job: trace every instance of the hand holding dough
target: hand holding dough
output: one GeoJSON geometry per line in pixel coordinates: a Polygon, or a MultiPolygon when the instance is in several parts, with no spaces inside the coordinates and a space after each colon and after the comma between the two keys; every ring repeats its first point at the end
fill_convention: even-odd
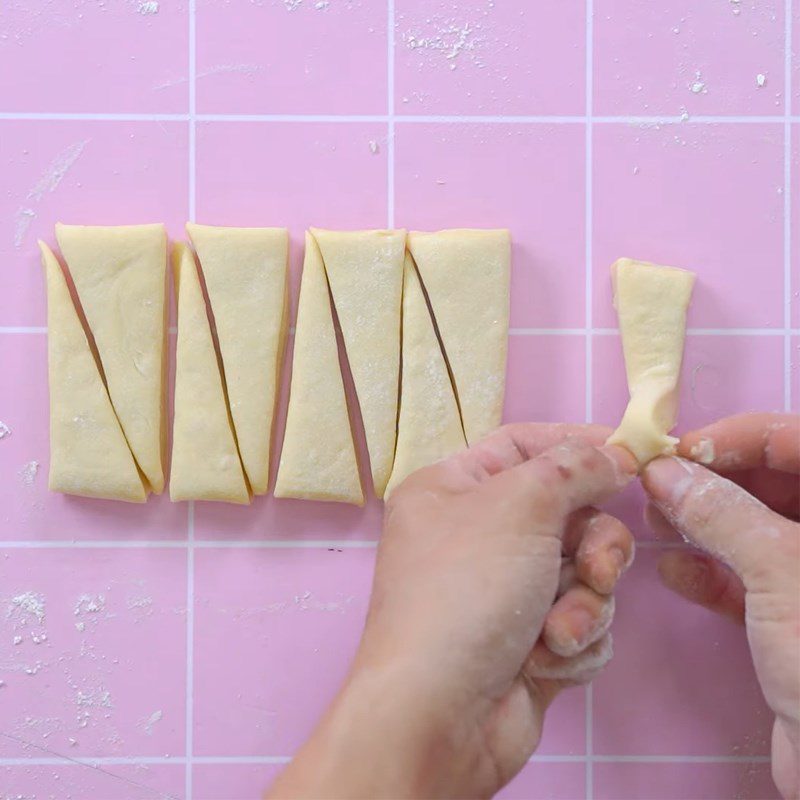
{"type": "Polygon", "coordinates": [[[667,435],[677,420],[679,379],[684,345],[687,311],[695,278],[692,272],[623,258],[618,260],[612,267],[615,303],[618,315],[630,395],[630,400],[619,426],[607,443],[622,445],[632,452],[642,466],[657,456],[672,453],[678,440],[667,435]]]}

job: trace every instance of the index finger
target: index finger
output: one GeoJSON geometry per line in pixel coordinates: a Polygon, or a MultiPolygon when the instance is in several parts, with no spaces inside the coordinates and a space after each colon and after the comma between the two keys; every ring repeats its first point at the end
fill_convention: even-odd
{"type": "Polygon", "coordinates": [[[800,473],[800,415],[773,413],[748,413],[728,417],[699,430],[687,434],[682,437],[678,446],[678,454],[715,470],[736,471],[762,466],[785,472],[800,473]]]}
{"type": "Polygon", "coordinates": [[[535,516],[558,524],[561,533],[566,515],[584,507],[602,502],[629,484],[636,477],[638,465],[631,453],[624,448],[611,445],[597,447],[580,441],[566,441],[547,450],[540,455],[493,477],[488,485],[504,496],[515,495],[526,497],[535,516]]]}
{"type": "Polygon", "coordinates": [[[535,458],[548,449],[567,441],[577,441],[596,446],[602,445],[611,433],[611,429],[601,425],[553,423],[514,423],[502,427],[454,457],[467,472],[480,483],[492,476],[535,458]]]}

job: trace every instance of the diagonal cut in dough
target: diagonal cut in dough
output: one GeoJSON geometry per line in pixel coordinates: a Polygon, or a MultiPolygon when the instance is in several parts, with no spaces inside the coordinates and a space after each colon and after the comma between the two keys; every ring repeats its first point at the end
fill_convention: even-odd
{"type": "Polygon", "coordinates": [[[79,300],[95,342],[113,406],[137,463],[155,494],[163,491],[166,438],[165,378],[166,370],[166,232],[162,224],[108,227],[64,225],[59,223],[56,227],[57,238],[76,288],[79,300]]]}
{"type": "Polygon", "coordinates": [[[145,502],[147,495],[140,475],[113,408],[85,332],[73,303],[61,266],[47,244],[40,242],[47,289],[48,360],[50,403],[50,453],[49,490],[88,497],[122,500],[132,502],[145,502]]]}
{"type": "Polygon", "coordinates": [[[186,227],[198,256],[217,333],[230,409],[243,466],[254,495],[262,495],[268,492],[270,449],[279,379],[288,321],[288,231],[284,228],[239,228],[207,226],[188,223],[186,227]]]}
{"type": "Polygon", "coordinates": [[[448,370],[413,260],[407,251],[405,260],[402,310],[402,375],[397,447],[392,475],[386,490],[386,497],[412,472],[442,459],[466,447],[459,411],[448,370]]]}
{"type": "Polygon", "coordinates": [[[467,442],[471,445],[499,425],[502,418],[509,318],[510,234],[508,230],[451,229],[432,233],[409,232],[408,245],[428,297],[452,374],[467,442]]]}
{"type": "Polygon", "coordinates": [[[170,496],[173,501],[192,500],[214,500],[245,504],[251,501],[235,439],[197,267],[192,253],[185,244],[176,242],[173,253],[173,263],[178,304],[178,323],[170,496]]]}
{"type": "Polygon", "coordinates": [[[362,505],[364,501],[343,384],[331,308],[331,301],[323,263],[316,240],[307,231],[305,239],[305,254],[298,307],[289,402],[285,432],[274,496],[334,501],[362,505]]]}
{"type": "Polygon", "coordinates": [[[685,270],[621,258],[612,267],[615,306],[618,314],[630,399],[619,427],[607,441],[611,444],[622,445],[631,451],[642,466],[657,456],[672,453],[678,440],[667,435],[677,421],[679,380],[684,347],[687,311],[695,279],[694,274],[685,270]]]}
{"type": "Polygon", "coordinates": [[[383,496],[392,468],[396,440],[400,351],[400,325],[404,254],[406,234],[404,230],[378,230],[339,232],[312,228],[311,232],[319,246],[343,336],[348,360],[353,377],[364,427],[375,493],[379,498],[383,496]]]}

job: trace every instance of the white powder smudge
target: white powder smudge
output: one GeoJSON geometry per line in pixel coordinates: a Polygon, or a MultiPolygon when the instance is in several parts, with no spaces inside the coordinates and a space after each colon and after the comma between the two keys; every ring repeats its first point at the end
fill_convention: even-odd
{"type": "Polygon", "coordinates": [[[40,464],[34,460],[27,463],[18,471],[18,475],[22,484],[25,486],[32,486],[37,476],[40,464]]]}
{"type": "Polygon", "coordinates": [[[138,5],[137,10],[138,13],[144,15],[153,15],[158,13],[159,9],[159,2],[156,0],[141,0],[138,5]]]}
{"type": "Polygon", "coordinates": [[[14,235],[14,247],[19,250],[37,213],[32,209],[27,207],[20,207],[15,214],[14,235]]]}
{"type": "Polygon", "coordinates": [[[90,140],[86,139],[71,145],[56,156],[27,195],[28,200],[40,201],[47,192],[51,193],[57,188],[68,172],[79,158],[90,140]]]}
{"type": "Polygon", "coordinates": [[[0,421],[0,440],[4,439],[11,435],[12,431],[4,422],[0,421]]]}
{"type": "Polygon", "coordinates": [[[163,716],[163,712],[160,710],[156,710],[150,715],[148,719],[143,721],[141,725],[148,736],[152,736],[153,732],[153,728],[155,724],[162,720],[163,716]]]}
{"type": "Polygon", "coordinates": [[[21,624],[25,624],[28,617],[35,617],[40,625],[44,622],[46,611],[46,603],[44,595],[32,591],[28,591],[12,597],[7,609],[6,618],[9,619],[15,617],[19,620],[21,624]]]}
{"type": "Polygon", "coordinates": [[[303,594],[294,596],[295,606],[301,611],[315,611],[344,613],[355,597],[349,596],[345,597],[341,596],[338,600],[326,601],[318,600],[311,591],[306,590],[303,594]]]}
{"type": "MultiPolygon", "coordinates": [[[[223,74],[238,73],[251,76],[263,70],[263,65],[247,63],[231,63],[214,65],[204,70],[197,73],[196,78],[198,80],[215,75],[223,74]]],[[[189,82],[187,76],[182,76],[177,78],[168,80],[153,86],[153,90],[159,91],[189,82]]]]}
{"type": "Polygon", "coordinates": [[[299,8],[302,4],[303,0],[284,0],[284,5],[287,11],[293,12],[299,8]]]}
{"type": "Polygon", "coordinates": [[[23,637],[20,635],[15,635],[13,638],[13,644],[16,646],[21,645],[23,641],[23,637]]]}
{"type": "Polygon", "coordinates": [[[330,4],[330,0],[318,0],[314,6],[316,10],[324,10],[328,8],[330,4]]]}
{"type": "Polygon", "coordinates": [[[373,140],[369,140],[369,146],[370,152],[374,155],[378,153],[379,151],[379,146],[377,142],[373,140]]]}
{"type": "Polygon", "coordinates": [[[767,78],[765,74],[759,73],[756,77],[756,85],[760,88],[765,86],[767,78]]]}

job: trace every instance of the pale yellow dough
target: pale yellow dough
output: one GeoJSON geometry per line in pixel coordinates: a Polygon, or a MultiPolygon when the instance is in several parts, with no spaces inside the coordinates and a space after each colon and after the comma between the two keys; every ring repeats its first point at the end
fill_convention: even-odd
{"type": "Polygon", "coordinates": [[[271,438],[288,317],[287,309],[288,301],[288,231],[284,228],[240,228],[205,226],[189,223],[186,228],[195,248],[206,285],[219,343],[231,415],[244,468],[254,495],[266,494],[268,488],[271,438]]]}
{"type": "Polygon", "coordinates": [[[380,499],[383,495],[391,473],[395,448],[397,420],[400,352],[400,324],[403,268],[406,234],[404,230],[379,230],[338,232],[311,228],[311,232],[319,246],[345,343],[348,361],[353,377],[365,432],[375,493],[380,499]]]}
{"type": "Polygon", "coordinates": [[[155,494],[164,488],[164,455],[166,438],[165,387],[166,359],[166,232],[162,224],[109,227],[56,224],[56,235],[76,288],[78,298],[95,341],[113,406],[137,463],[155,494]]]}
{"type": "Polygon", "coordinates": [[[693,272],[621,258],[613,266],[614,300],[618,315],[629,389],[630,399],[620,425],[607,442],[627,447],[642,466],[657,456],[672,453],[678,440],[667,435],[677,420],[679,379],[684,346],[687,311],[695,278],[693,272]]]}
{"type": "Polygon", "coordinates": [[[409,232],[408,245],[429,299],[453,376],[467,443],[471,445],[500,424],[503,408],[509,315],[510,235],[508,230],[453,229],[432,233],[409,232]]]}
{"type": "Polygon", "coordinates": [[[110,400],[84,330],[72,301],[61,266],[48,246],[40,241],[47,288],[48,358],[50,404],[50,455],[49,488],[53,491],[90,497],[122,500],[132,502],[146,502],[146,491],[110,400]]]}
{"type": "Polygon", "coordinates": [[[194,257],[186,245],[178,243],[174,245],[173,260],[178,307],[178,324],[170,496],[173,501],[192,500],[213,500],[247,504],[250,498],[235,439],[203,294],[194,257]]]}
{"type": "Polygon", "coordinates": [[[402,375],[397,447],[392,475],[386,490],[386,497],[412,472],[442,459],[466,447],[466,443],[454,391],[443,354],[412,258],[407,252],[404,270],[402,333],[402,375]]]}
{"type": "Polygon", "coordinates": [[[293,364],[287,421],[274,496],[334,501],[363,505],[364,501],[342,379],[328,287],[323,262],[315,239],[306,232],[304,261],[294,342],[293,364]]]}

